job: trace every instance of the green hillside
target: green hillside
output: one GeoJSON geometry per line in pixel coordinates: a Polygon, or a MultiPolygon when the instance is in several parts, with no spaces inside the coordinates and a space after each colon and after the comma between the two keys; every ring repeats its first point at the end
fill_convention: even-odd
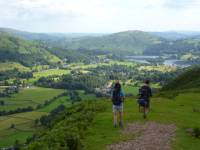
{"type": "Polygon", "coordinates": [[[43,33],[34,33],[23,31],[13,29],[9,28],[0,28],[0,32],[4,32],[7,33],[12,36],[19,37],[17,38],[22,38],[28,40],[51,40],[57,37],[58,36],[55,36],[43,33]]]}
{"type": "Polygon", "coordinates": [[[44,46],[36,42],[28,41],[18,38],[15,37],[3,32],[0,32],[0,61],[3,62],[8,61],[17,62],[22,64],[26,66],[32,66],[35,64],[45,64],[56,63],[61,60],[60,59],[46,50],[44,46]]]}
{"type": "Polygon", "coordinates": [[[70,40],[66,40],[66,45],[68,49],[78,49],[97,50],[101,50],[115,52],[124,54],[122,53],[124,53],[136,54],[142,54],[143,50],[148,46],[152,44],[160,43],[162,40],[162,39],[149,33],[140,31],[124,31],[126,32],[122,32],[111,34],[98,37],[87,37],[76,39],[70,40]]]}
{"type": "Polygon", "coordinates": [[[94,149],[99,150],[110,149],[108,146],[125,142],[128,144],[132,142],[137,141],[145,135],[146,129],[142,125],[154,125],[153,134],[148,131],[148,135],[147,136],[152,137],[150,141],[150,145],[138,143],[138,147],[142,148],[144,145],[148,146],[152,146],[152,150],[158,146],[164,146],[164,143],[158,143],[164,138],[166,133],[171,132],[172,128],[163,131],[159,128],[160,124],[164,127],[173,126],[175,129],[174,136],[169,138],[168,144],[170,145],[170,149],[179,150],[195,150],[200,148],[200,144],[199,139],[192,136],[191,134],[187,133],[187,129],[191,129],[199,127],[200,121],[193,118],[198,118],[199,112],[192,111],[194,108],[198,108],[200,95],[197,93],[185,93],[178,96],[173,100],[160,97],[154,98],[152,100],[151,112],[145,121],[142,116],[138,111],[138,106],[135,98],[127,98],[124,104],[124,120],[125,124],[124,129],[118,128],[113,128],[112,123],[112,110],[111,108],[112,104],[107,98],[106,100],[102,99],[97,101],[87,101],[76,104],[70,107],[63,112],[55,116],[50,122],[51,126],[42,132],[40,132],[36,135],[34,140],[24,149],[31,150],[35,150],[39,149],[43,150],[48,149],[48,145],[53,149],[71,149],[76,150],[83,149],[92,150],[94,149]],[[130,130],[128,134],[126,131],[132,126],[136,126],[134,130],[130,130]],[[141,128],[142,129],[138,134],[137,130],[141,128]],[[158,131],[160,135],[156,136],[158,131]],[[189,98],[192,101],[188,101],[189,98]]]}
{"type": "Polygon", "coordinates": [[[200,66],[196,67],[194,67],[189,69],[179,76],[173,80],[163,87],[163,90],[178,90],[187,89],[196,88],[200,88],[200,66]]]}

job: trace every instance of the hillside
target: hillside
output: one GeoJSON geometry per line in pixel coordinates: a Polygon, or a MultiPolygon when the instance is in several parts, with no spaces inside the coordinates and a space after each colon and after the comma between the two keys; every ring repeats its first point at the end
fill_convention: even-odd
{"type": "Polygon", "coordinates": [[[200,88],[200,67],[198,66],[199,67],[194,67],[189,69],[185,72],[173,80],[163,87],[163,90],[178,90],[187,89],[196,88],[200,88]]]}
{"type": "Polygon", "coordinates": [[[143,50],[148,46],[153,44],[162,42],[162,39],[149,33],[140,31],[124,31],[126,32],[121,32],[107,35],[96,37],[90,37],[78,38],[71,40],[66,40],[66,47],[69,49],[78,49],[97,50],[101,50],[108,51],[116,53],[122,53],[120,54],[126,53],[126,56],[128,53],[133,54],[142,54],[143,50]]]}
{"type": "Polygon", "coordinates": [[[60,59],[46,50],[44,46],[36,42],[28,41],[15,37],[3,32],[0,32],[0,61],[3,62],[7,61],[18,62],[26,66],[32,66],[35,64],[45,64],[56,63],[61,60],[60,59]]]}
{"type": "Polygon", "coordinates": [[[17,38],[22,38],[28,40],[51,40],[56,38],[60,36],[56,35],[52,35],[43,33],[34,33],[23,31],[13,29],[7,28],[0,28],[0,32],[3,32],[8,34],[12,36],[19,37],[17,38]]]}

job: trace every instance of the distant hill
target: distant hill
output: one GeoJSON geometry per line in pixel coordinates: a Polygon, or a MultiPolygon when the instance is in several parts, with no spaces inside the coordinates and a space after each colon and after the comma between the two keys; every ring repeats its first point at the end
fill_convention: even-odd
{"type": "Polygon", "coordinates": [[[185,38],[189,37],[189,36],[182,33],[176,32],[152,32],[152,34],[156,35],[163,38],[170,40],[174,40],[185,39],[185,38]]]}
{"type": "Polygon", "coordinates": [[[124,31],[126,32],[121,32],[107,35],[96,37],[87,37],[79,38],[72,40],[66,40],[65,43],[67,48],[70,49],[79,49],[96,50],[100,50],[109,51],[117,53],[128,53],[125,55],[130,54],[142,54],[143,50],[150,45],[158,43],[160,43],[164,40],[163,39],[151,34],[147,32],[139,31],[124,31]]]}
{"type": "Polygon", "coordinates": [[[196,37],[200,37],[200,32],[191,32],[187,31],[189,32],[184,31],[186,32],[180,31],[170,31],[168,32],[150,32],[153,34],[162,38],[164,38],[168,40],[175,40],[186,39],[196,37]]]}
{"type": "Polygon", "coordinates": [[[54,36],[52,35],[41,33],[34,33],[23,31],[13,29],[7,28],[0,28],[0,32],[3,32],[9,34],[11,36],[13,36],[21,38],[28,40],[50,40],[56,38],[60,37],[57,35],[54,36]]]}
{"type": "Polygon", "coordinates": [[[153,55],[174,54],[178,54],[183,55],[186,53],[192,52],[199,53],[200,41],[200,32],[146,32],[134,30],[127,31],[110,34],[86,33],[35,33],[26,32],[7,28],[0,28],[0,32],[19,38],[23,38],[25,40],[33,40],[39,41],[44,44],[48,45],[49,49],[49,52],[61,58],[64,58],[70,55],[66,54],[69,52],[75,54],[82,53],[83,56],[85,51],[90,51],[94,53],[98,52],[108,54],[106,53],[125,55],[153,55]]]}
{"type": "Polygon", "coordinates": [[[12,36],[14,36],[28,40],[53,40],[57,39],[55,40],[60,40],[64,38],[77,38],[89,36],[94,37],[104,35],[106,34],[94,33],[35,33],[23,31],[18,30],[9,28],[0,28],[0,32],[4,32],[12,36]]]}
{"type": "Polygon", "coordinates": [[[12,61],[13,62],[18,62],[26,66],[32,66],[36,64],[45,64],[56,63],[62,60],[59,59],[59,58],[47,51],[44,45],[40,44],[37,42],[29,41],[12,36],[4,32],[0,32],[0,62],[12,61]]]}
{"type": "Polygon", "coordinates": [[[194,67],[189,69],[185,72],[173,80],[163,87],[163,90],[178,90],[187,89],[196,88],[200,88],[200,66],[196,66],[198,67],[194,67]]]}

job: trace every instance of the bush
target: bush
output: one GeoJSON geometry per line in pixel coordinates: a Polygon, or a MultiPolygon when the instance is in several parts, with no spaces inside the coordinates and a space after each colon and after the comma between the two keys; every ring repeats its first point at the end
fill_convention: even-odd
{"type": "Polygon", "coordinates": [[[28,150],[47,149],[52,148],[50,149],[63,150],[79,150],[83,149],[82,140],[85,136],[85,134],[92,121],[94,118],[96,112],[103,111],[105,110],[105,107],[100,103],[102,102],[88,101],[81,101],[83,102],[76,103],[68,108],[63,110],[63,106],[60,106],[52,112],[47,116],[43,116],[40,120],[44,125],[48,125],[45,130],[41,133],[35,134],[33,139],[29,138],[27,143],[29,143],[31,139],[33,141],[24,149],[28,150]]]}

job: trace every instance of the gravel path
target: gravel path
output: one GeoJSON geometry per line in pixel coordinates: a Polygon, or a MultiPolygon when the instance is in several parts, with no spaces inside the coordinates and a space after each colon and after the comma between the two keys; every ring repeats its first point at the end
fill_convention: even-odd
{"type": "Polygon", "coordinates": [[[107,148],[110,150],[172,150],[171,145],[171,143],[175,136],[176,126],[172,124],[162,124],[154,122],[148,122],[144,124],[140,123],[128,124],[126,128],[124,129],[123,134],[132,134],[136,135],[136,138],[133,140],[131,140],[108,146],[107,148]]]}

